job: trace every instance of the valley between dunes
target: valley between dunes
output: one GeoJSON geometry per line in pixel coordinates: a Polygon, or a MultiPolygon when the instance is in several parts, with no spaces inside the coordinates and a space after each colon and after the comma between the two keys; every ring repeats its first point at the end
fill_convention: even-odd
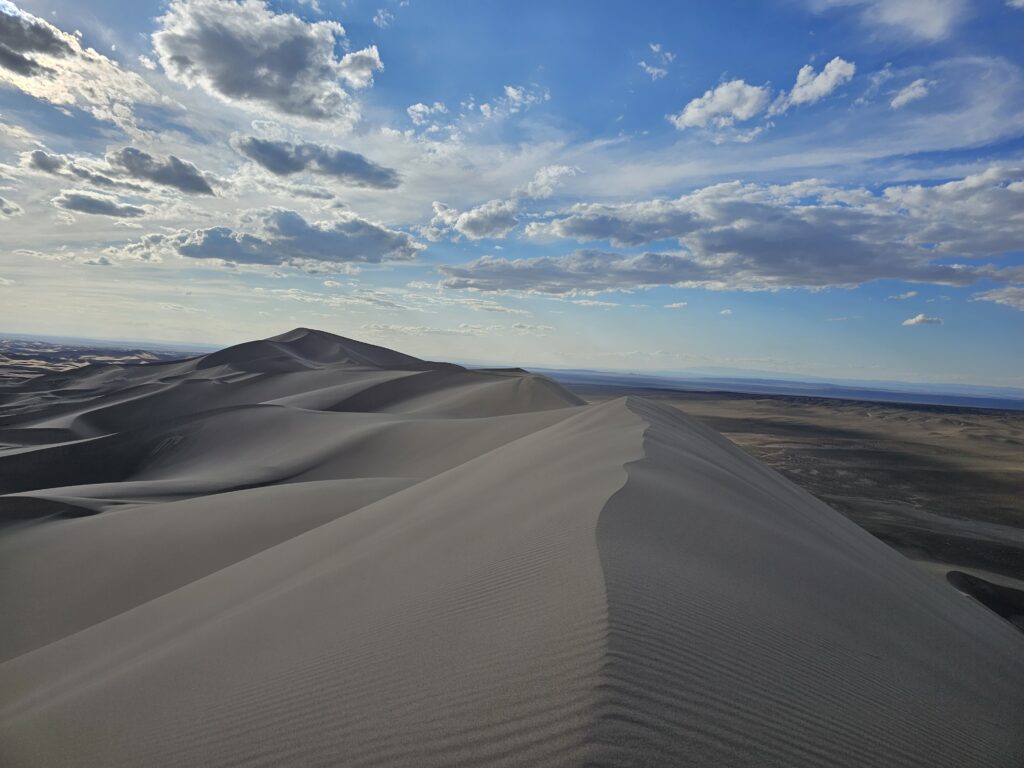
{"type": "Polygon", "coordinates": [[[306,328],[192,359],[139,365],[99,364],[29,380],[0,394],[0,763],[6,766],[741,766],[1018,767],[1024,763],[1024,633],[940,579],[924,571],[712,430],[668,405],[635,396],[589,405],[554,382],[518,369],[465,370],[306,328]]]}

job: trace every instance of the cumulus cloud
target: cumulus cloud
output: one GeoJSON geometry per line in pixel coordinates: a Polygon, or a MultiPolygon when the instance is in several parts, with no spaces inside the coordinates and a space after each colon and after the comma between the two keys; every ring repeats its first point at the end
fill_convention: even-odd
{"type": "Polygon", "coordinates": [[[568,214],[546,224],[535,222],[527,225],[527,234],[533,236],[550,236],[587,241],[606,240],[617,246],[634,246],[666,239],[682,237],[699,227],[699,215],[686,196],[677,200],[656,200],[617,204],[576,204],[569,208],[568,214]]]}
{"type": "Polygon", "coordinates": [[[949,37],[958,23],[970,13],[968,0],[807,0],[812,9],[821,12],[835,8],[851,7],[857,11],[861,24],[892,34],[908,35],[922,41],[935,42],[949,37]]]}
{"type": "Polygon", "coordinates": [[[571,166],[556,164],[542,167],[536,173],[534,177],[521,191],[526,197],[538,199],[546,199],[553,195],[556,187],[560,185],[563,179],[572,177],[579,173],[581,169],[571,166]]]}
{"type": "Polygon", "coordinates": [[[448,110],[445,104],[441,102],[434,102],[431,106],[423,103],[417,103],[410,106],[406,110],[409,117],[415,126],[421,126],[427,124],[432,116],[440,114],[447,114],[448,110]]]}
{"type": "Polygon", "coordinates": [[[144,208],[138,206],[121,203],[116,197],[93,192],[68,190],[64,190],[52,200],[54,205],[67,211],[118,218],[133,218],[143,216],[146,212],[144,208]]]}
{"type": "Polygon", "coordinates": [[[373,76],[375,72],[383,70],[383,64],[376,46],[372,45],[362,50],[348,53],[343,57],[339,66],[341,77],[352,87],[358,89],[366,88],[373,83],[373,76]]]}
{"type": "Polygon", "coordinates": [[[942,325],[944,321],[940,318],[927,316],[922,313],[907,319],[902,322],[902,326],[931,325],[942,325]]]}
{"type": "Polygon", "coordinates": [[[772,113],[781,113],[793,106],[815,103],[830,94],[853,77],[856,71],[855,64],[837,56],[827,63],[818,74],[810,64],[803,66],[798,72],[795,84],[789,93],[781,95],[772,109],[772,113]]]}
{"type": "Polygon", "coordinates": [[[67,33],[46,21],[22,10],[8,0],[0,0],[0,82],[40,100],[62,107],[75,107],[88,112],[97,119],[112,122],[133,135],[140,135],[133,109],[137,103],[159,103],[159,97],[137,74],[123,70],[114,62],[91,48],[83,48],[76,36],[67,33]]]}
{"type": "Polygon", "coordinates": [[[487,255],[467,264],[441,266],[444,287],[494,292],[509,291],[542,293],[556,295],[574,295],[578,293],[595,293],[612,290],[629,290],[647,285],[676,284],[706,277],[708,272],[688,260],[674,255],[649,253],[633,256],[587,250],[582,250],[566,256],[511,260],[487,255]]]}
{"type": "Polygon", "coordinates": [[[925,98],[929,92],[930,83],[923,78],[919,78],[897,92],[890,102],[891,109],[899,109],[912,102],[925,98]]]}
{"type": "Polygon", "coordinates": [[[190,87],[198,87],[227,102],[267,108],[281,114],[317,120],[329,119],[351,127],[358,118],[358,109],[351,95],[341,86],[342,80],[354,87],[367,86],[380,62],[375,48],[348,54],[340,60],[335,54],[336,47],[346,34],[343,27],[335,21],[307,22],[290,13],[276,13],[262,0],[172,0],[165,14],[158,19],[161,28],[151,38],[160,63],[168,77],[190,87]]]}
{"type": "Polygon", "coordinates": [[[462,213],[457,218],[453,226],[455,230],[471,239],[503,237],[517,225],[518,221],[516,214],[517,206],[515,201],[492,200],[462,213]]]}
{"type": "Polygon", "coordinates": [[[0,217],[7,218],[21,215],[23,213],[23,209],[16,204],[0,196],[0,217]]]}
{"type": "Polygon", "coordinates": [[[208,181],[195,165],[172,155],[161,159],[136,148],[126,147],[106,155],[109,166],[127,176],[160,185],[174,188],[186,193],[210,195],[215,194],[208,181]]]}
{"type": "Polygon", "coordinates": [[[847,249],[920,253],[924,251],[973,257],[987,256],[1018,250],[1024,236],[1024,172],[994,165],[982,172],[939,185],[892,185],[878,194],[862,189],[844,189],[810,181],[774,186],[730,182],[706,187],[672,200],[659,199],[618,204],[576,204],[548,223],[534,222],[527,227],[528,235],[570,238],[582,241],[607,240],[618,246],[635,246],[674,238],[692,248],[742,235],[751,243],[774,232],[780,236],[787,231],[796,238],[789,244],[795,249],[811,231],[819,232],[833,248],[848,240],[847,249]]]}
{"type": "Polygon", "coordinates": [[[176,234],[150,236],[127,247],[124,254],[130,258],[158,258],[161,251],[171,250],[185,257],[247,264],[303,266],[307,262],[317,264],[375,263],[412,260],[425,247],[407,234],[362,218],[351,212],[340,212],[331,221],[309,222],[296,212],[282,209],[272,209],[257,214],[246,216],[238,228],[216,227],[180,232],[176,234]]]}
{"type": "Polygon", "coordinates": [[[712,126],[720,128],[728,127],[739,121],[746,121],[764,111],[769,101],[770,89],[766,86],[754,86],[738,79],[723,83],[708,91],[702,96],[691,100],[678,114],[670,115],[669,119],[677,129],[684,130],[688,128],[712,126]]]}
{"type": "Polygon", "coordinates": [[[308,142],[295,143],[249,136],[234,136],[232,144],[238,151],[268,171],[279,176],[287,176],[303,171],[308,171],[330,177],[349,185],[382,189],[393,189],[400,184],[399,174],[393,169],[376,164],[360,154],[344,150],[334,146],[308,142]]]}
{"type": "Polygon", "coordinates": [[[146,191],[146,187],[134,182],[143,181],[154,185],[170,187],[186,193],[210,195],[214,193],[205,175],[193,164],[174,156],[158,157],[133,147],[126,147],[108,153],[102,162],[95,159],[55,154],[43,149],[36,149],[22,155],[22,163],[27,168],[49,174],[86,182],[99,187],[116,187],[138,191],[146,191]]]}
{"type": "Polygon", "coordinates": [[[42,20],[19,11],[11,5],[0,3],[0,66],[17,74],[25,76],[40,74],[48,69],[29,54],[42,53],[55,57],[65,57],[73,54],[73,50],[58,30],[42,20]]]}
{"type": "Polygon", "coordinates": [[[652,200],[611,205],[577,204],[547,223],[535,222],[527,227],[528,235],[605,242],[618,246],[637,246],[669,240],[677,241],[679,249],[631,255],[585,249],[566,256],[511,260],[488,257],[463,265],[441,267],[446,287],[494,291],[534,291],[558,294],[634,289],[658,284],[724,289],[769,290],[792,287],[855,286],[878,278],[965,286],[984,276],[1005,280],[1013,279],[988,265],[968,266],[936,262],[941,257],[982,258],[1019,250],[1024,238],[1024,184],[1015,172],[996,167],[958,181],[932,186],[892,186],[877,193],[862,189],[840,189],[812,181],[779,186],[726,183],[700,189],[674,200],[652,200]]]}
{"type": "MultiPolygon", "coordinates": [[[[1012,286],[1006,286],[986,291],[972,296],[973,300],[980,300],[992,302],[1012,308],[1019,311],[1024,311],[1024,285],[1014,285],[1012,286]]],[[[1021,8],[1024,8],[1024,0],[1022,0],[1021,8]]]]}
{"type": "Polygon", "coordinates": [[[36,149],[22,155],[22,163],[28,169],[79,181],[85,181],[95,186],[106,187],[120,187],[137,191],[145,191],[141,186],[113,178],[111,168],[103,163],[85,158],[79,158],[51,153],[43,149],[36,149]]]}
{"type": "Polygon", "coordinates": [[[517,209],[519,203],[515,200],[499,200],[495,199],[463,212],[437,201],[433,203],[434,215],[425,233],[428,238],[436,240],[441,238],[446,231],[453,230],[472,240],[503,237],[518,225],[517,209]]]}

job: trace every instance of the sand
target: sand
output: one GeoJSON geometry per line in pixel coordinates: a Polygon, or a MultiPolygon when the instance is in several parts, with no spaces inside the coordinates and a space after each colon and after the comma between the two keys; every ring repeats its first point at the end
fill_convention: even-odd
{"type": "Polygon", "coordinates": [[[928,574],[704,425],[662,404],[630,396],[591,406],[547,379],[518,370],[468,371],[305,329],[187,361],[139,366],[93,366],[20,384],[0,406],[0,517],[0,763],[13,766],[370,765],[1019,766],[1024,758],[1024,633],[935,575],[928,574]]]}

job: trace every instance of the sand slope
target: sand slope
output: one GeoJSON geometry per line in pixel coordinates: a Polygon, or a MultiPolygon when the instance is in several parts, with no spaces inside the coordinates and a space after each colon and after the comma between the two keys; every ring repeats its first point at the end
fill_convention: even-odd
{"type": "Polygon", "coordinates": [[[519,371],[468,371],[303,329],[187,362],[92,370],[35,380],[7,397],[0,419],[0,473],[8,495],[0,498],[0,622],[0,764],[17,766],[354,765],[1020,766],[1024,757],[1024,635],[999,617],[914,565],[716,434],[672,409],[631,397],[589,407],[550,381],[519,371]]]}

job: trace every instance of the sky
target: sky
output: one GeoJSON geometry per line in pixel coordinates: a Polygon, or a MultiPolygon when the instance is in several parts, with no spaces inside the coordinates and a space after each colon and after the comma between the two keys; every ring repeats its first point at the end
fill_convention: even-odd
{"type": "Polygon", "coordinates": [[[1024,386],[1024,0],[817,0],[657,2],[498,0],[0,0],[0,332],[228,345],[306,325],[436,360],[660,372],[719,367],[836,378],[1024,386]]]}

